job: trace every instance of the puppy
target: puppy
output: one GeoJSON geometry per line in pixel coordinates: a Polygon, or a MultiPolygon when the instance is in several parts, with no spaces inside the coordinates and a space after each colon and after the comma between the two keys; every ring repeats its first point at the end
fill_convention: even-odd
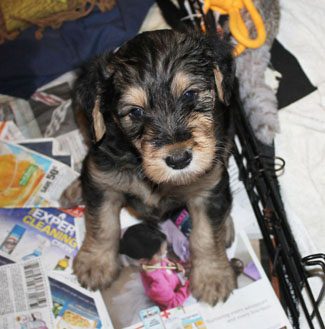
{"type": "MultiPolygon", "coordinates": [[[[92,143],[84,162],[80,179],[83,199],[86,206],[86,237],[73,265],[74,271],[82,285],[92,289],[107,287],[119,274],[118,256],[120,232],[119,213],[123,206],[133,207],[143,220],[158,222],[170,212],[185,205],[190,213],[193,225],[190,240],[192,262],[191,281],[191,291],[197,299],[213,304],[220,300],[225,300],[236,286],[235,275],[227,259],[225,248],[231,244],[233,237],[233,225],[230,217],[231,197],[226,167],[232,138],[231,113],[228,107],[234,75],[234,65],[230,46],[216,37],[206,37],[194,34],[190,35],[170,30],[161,30],[141,34],[125,44],[116,52],[99,57],[92,62],[81,75],[76,84],[74,104],[86,114],[91,132],[92,143]]],[[[79,186],[77,181],[71,190],[79,186]]]]}

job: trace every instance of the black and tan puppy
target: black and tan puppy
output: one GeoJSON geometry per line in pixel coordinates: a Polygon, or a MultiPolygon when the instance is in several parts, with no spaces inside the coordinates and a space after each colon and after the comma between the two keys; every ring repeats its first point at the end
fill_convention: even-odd
{"type": "Polygon", "coordinates": [[[185,205],[189,210],[193,224],[190,242],[192,259],[191,290],[195,297],[211,304],[226,299],[236,285],[235,276],[226,256],[225,247],[231,243],[233,236],[233,228],[230,216],[231,198],[226,167],[229,151],[230,109],[225,106],[229,99],[234,72],[230,46],[216,38],[209,38],[198,35],[189,35],[169,30],[142,33],[121,47],[117,52],[100,57],[93,61],[77,81],[75,102],[87,115],[92,132],[93,143],[84,162],[81,178],[82,194],[86,207],[86,235],[85,240],[74,262],[74,270],[81,284],[93,289],[105,287],[115,279],[119,271],[118,256],[120,232],[119,215],[121,208],[126,205],[134,208],[145,220],[158,221],[171,211],[185,205]]]}

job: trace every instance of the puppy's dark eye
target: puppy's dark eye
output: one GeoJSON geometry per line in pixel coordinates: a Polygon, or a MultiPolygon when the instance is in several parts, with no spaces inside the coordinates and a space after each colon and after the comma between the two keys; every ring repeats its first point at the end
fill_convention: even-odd
{"type": "Polygon", "coordinates": [[[141,108],[135,107],[130,110],[129,115],[131,118],[138,119],[142,118],[144,114],[144,110],[141,108]]]}
{"type": "Polygon", "coordinates": [[[189,101],[193,101],[195,98],[197,94],[195,90],[187,90],[183,95],[184,98],[189,101]]]}

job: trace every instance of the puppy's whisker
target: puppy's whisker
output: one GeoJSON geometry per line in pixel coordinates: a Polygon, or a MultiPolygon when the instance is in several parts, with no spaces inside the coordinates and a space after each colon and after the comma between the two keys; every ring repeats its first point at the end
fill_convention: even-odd
{"type": "Polygon", "coordinates": [[[232,151],[227,148],[223,147],[216,147],[216,152],[224,152],[228,155],[231,155],[232,153],[232,151]]]}
{"type": "Polygon", "coordinates": [[[226,165],[225,160],[216,158],[216,159],[213,160],[213,163],[217,165],[220,165],[226,167],[226,165]]]}

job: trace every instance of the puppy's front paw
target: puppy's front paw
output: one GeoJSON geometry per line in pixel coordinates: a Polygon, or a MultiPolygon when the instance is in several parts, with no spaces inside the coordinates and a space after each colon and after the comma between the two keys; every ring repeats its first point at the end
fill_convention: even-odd
{"type": "Polygon", "coordinates": [[[206,260],[196,265],[194,262],[190,281],[191,287],[191,291],[194,297],[200,301],[205,302],[213,306],[220,301],[224,301],[228,298],[230,294],[237,286],[235,274],[233,270],[229,264],[221,264],[216,261],[211,260],[211,261],[206,260]]]}
{"type": "Polygon", "coordinates": [[[93,251],[83,250],[82,247],[74,260],[73,264],[73,268],[74,274],[76,274],[79,282],[82,286],[89,289],[94,290],[105,288],[109,286],[117,277],[119,273],[119,265],[116,256],[109,252],[103,253],[97,251],[93,251]]]}

